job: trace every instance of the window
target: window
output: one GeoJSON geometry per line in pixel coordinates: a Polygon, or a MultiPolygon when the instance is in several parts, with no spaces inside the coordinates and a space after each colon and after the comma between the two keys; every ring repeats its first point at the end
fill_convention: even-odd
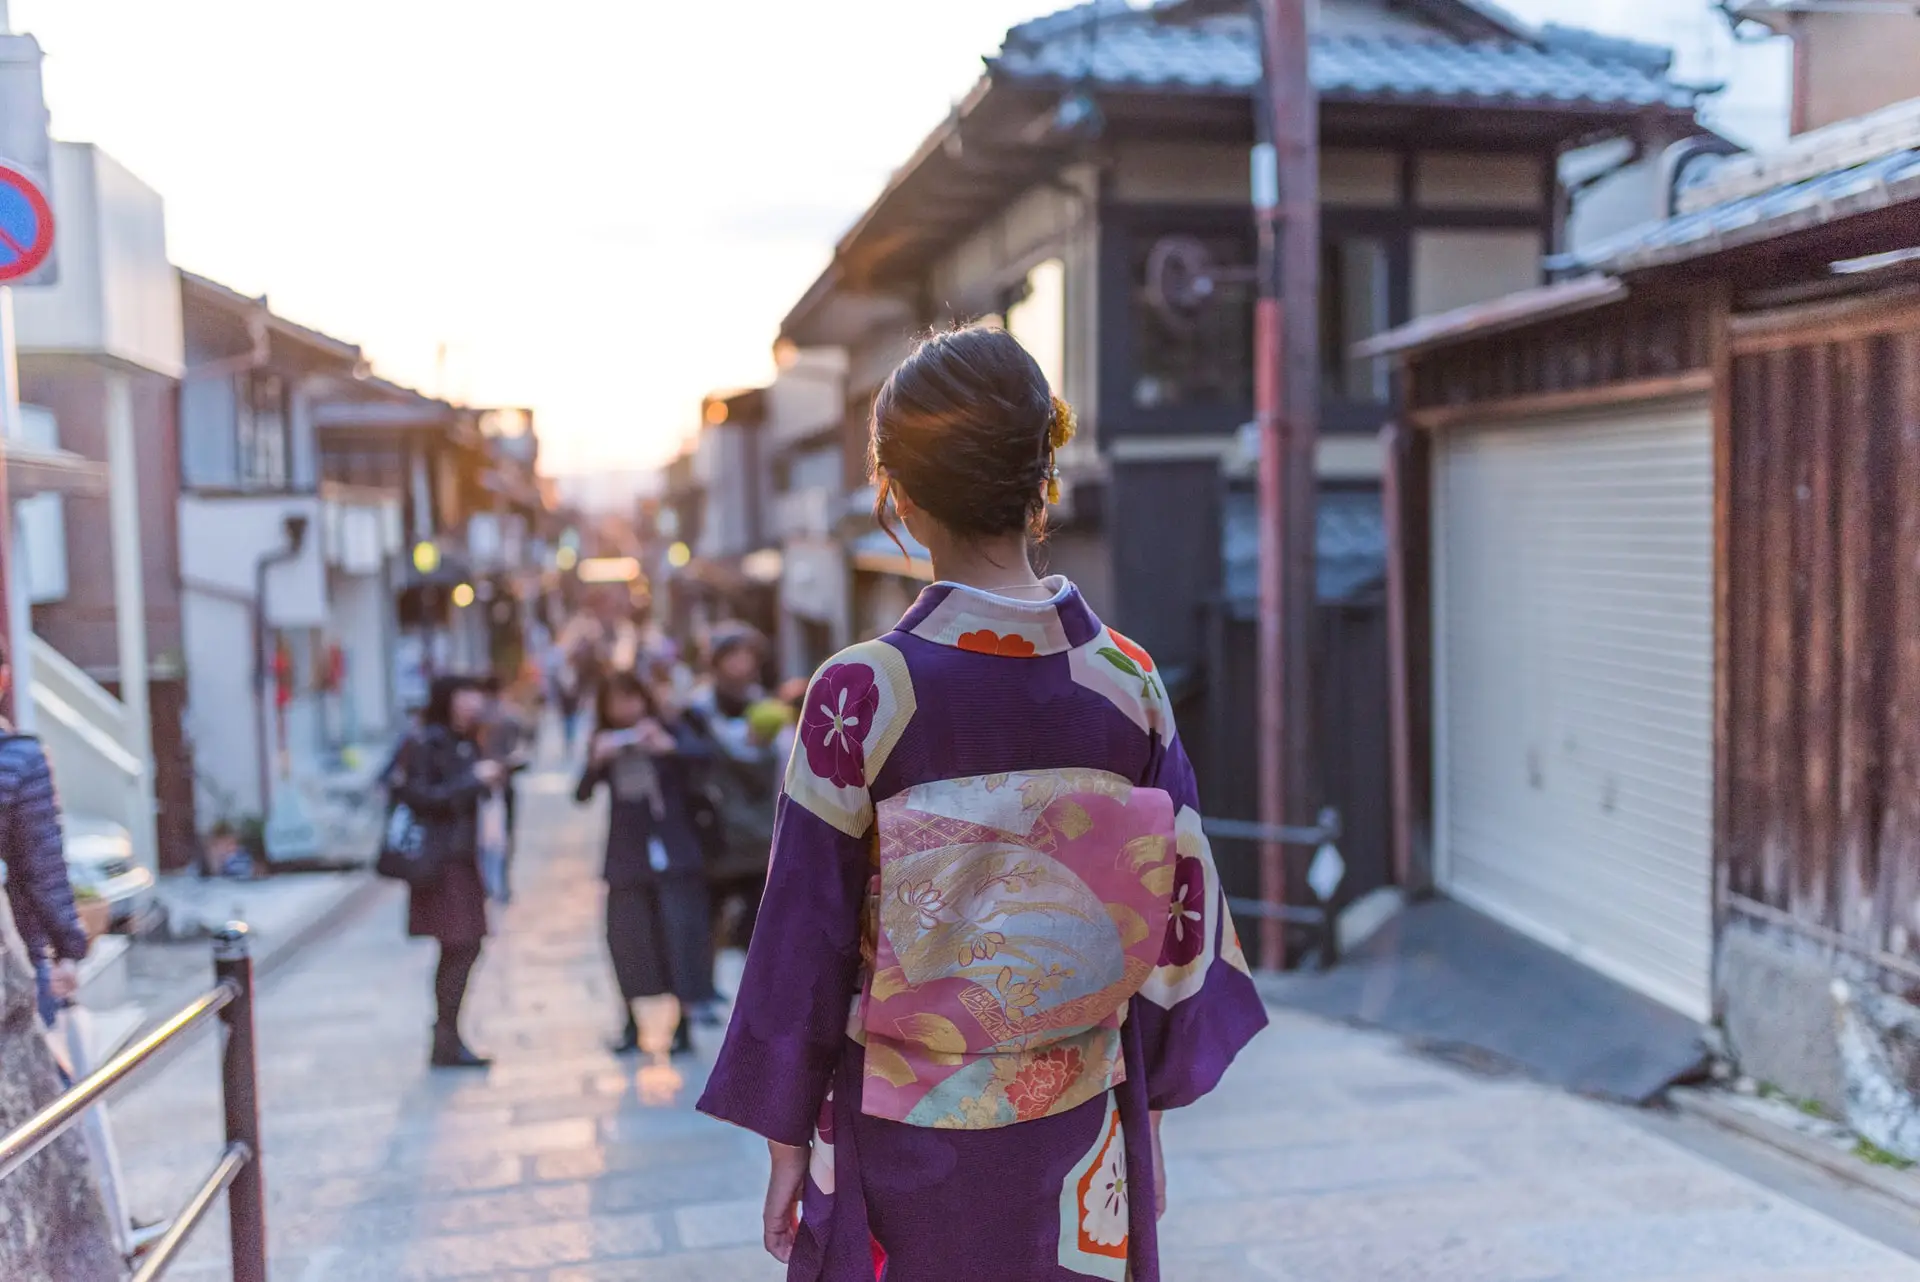
{"type": "Polygon", "coordinates": [[[291,480],[288,399],[285,381],[276,374],[258,371],[240,377],[236,387],[236,414],[238,481],[243,488],[285,488],[291,480]]]}
{"type": "Polygon", "coordinates": [[[818,488],[837,493],[841,488],[843,465],[840,451],[837,445],[813,450],[793,456],[790,461],[790,489],[818,488]]]}
{"type": "Polygon", "coordinates": [[[346,446],[326,449],[322,452],[321,473],[325,481],[352,485],[400,490],[405,485],[405,472],[399,451],[391,448],[346,446]]]}
{"type": "Polygon", "coordinates": [[[1036,265],[1026,278],[1018,298],[1005,309],[1006,327],[1036,360],[1055,395],[1065,396],[1066,318],[1065,267],[1059,259],[1051,259],[1036,265]]]}
{"type": "Polygon", "coordinates": [[[1390,327],[1389,262],[1385,242],[1378,237],[1329,235],[1321,245],[1320,340],[1323,386],[1326,396],[1358,403],[1384,403],[1389,397],[1388,370],[1383,359],[1360,361],[1348,355],[1352,346],[1390,327]]]}
{"type": "MultiPolygon", "coordinates": [[[[1387,545],[1380,490],[1369,487],[1322,487],[1316,499],[1316,599],[1323,604],[1352,600],[1377,590],[1385,582],[1387,545]]],[[[1222,537],[1225,594],[1229,601],[1246,607],[1258,599],[1258,494],[1252,486],[1235,486],[1229,490],[1223,504],[1222,537]]]]}
{"type": "Polygon", "coordinates": [[[1412,254],[1412,304],[1415,317],[1428,316],[1489,300],[1542,283],[1542,235],[1536,228],[1470,230],[1421,228],[1414,232],[1412,254]]]}
{"type": "Polygon", "coordinates": [[[1251,229],[1196,235],[1141,235],[1133,246],[1130,268],[1133,293],[1133,404],[1143,410],[1193,406],[1249,406],[1253,398],[1253,319],[1255,288],[1251,229]]]}

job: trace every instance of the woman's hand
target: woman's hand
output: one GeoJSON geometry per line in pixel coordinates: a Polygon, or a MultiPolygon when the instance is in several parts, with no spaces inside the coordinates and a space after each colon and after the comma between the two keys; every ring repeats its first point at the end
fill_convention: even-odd
{"type": "Polygon", "coordinates": [[[71,998],[77,993],[79,986],[79,971],[77,962],[67,959],[61,959],[53,963],[50,970],[49,987],[52,995],[57,999],[65,1001],[71,998]]]}
{"type": "Polygon", "coordinates": [[[636,728],[638,746],[644,751],[653,755],[668,755],[675,751],[677,744],[672,734],[657,720],[649,719],[641,722],[636,728]]]}
{"type": "Polygon", "coordinates": [[[596,766],[603,765],[612,760],[620,751],[619,743],[606,731],[595,735],[591,741],[589,757],[591,764],[596,766]]]}
{"type": "Polygon", "coordinates": [[[505,775],[499,762],[489,759],[476,762],[473,768],[474,778],[484,787],[490,788],[499,784],[505,775]]]}
{"type": "Polygon", "coordinates": [[[769,1141],[771,1168],[763,1218],[764,1244],[768,1252],[784,1265],[789,1260],[796,1239],[799,1204],[808,1170],[811,1151],[806,1147],[793,1147],[769,1141]]]}
{"type": "Polygon", "coordinates": [[[1151,1147],[1153,1160],[1156,1219],[1163,1218],[1167,1208],[1167,1188],[1166,1171],[1161,1139],[1161,1124],[1163,1113],[1156,1111],[1150,1114],[1151,1147]]]}

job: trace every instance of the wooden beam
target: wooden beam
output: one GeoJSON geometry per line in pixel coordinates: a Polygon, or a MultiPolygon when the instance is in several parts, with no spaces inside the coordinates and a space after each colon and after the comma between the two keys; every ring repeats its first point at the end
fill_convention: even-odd
{"type": "Polygon", "coordinates": [[[1435,406],[1412,410],[1406,417],[1412,425],[1423,430],[1441,430],[1465,424],[1505,421],[1708,393],[1714,388],[1714,372],[1710,367],[1678,373],[1590,387],[1539,393],[1459,405],[1435,406]]]}
{"type": "Polygon", "coordinates": [[[1920,329],[1920,286],[1910,286],[1857,296],[1784,307],[1765,312],[1736,316],[1729,321],[1729,341],[1736,356],[1786,349],[1813,343],[1840,343],[1900,329],[1920,329]]]}

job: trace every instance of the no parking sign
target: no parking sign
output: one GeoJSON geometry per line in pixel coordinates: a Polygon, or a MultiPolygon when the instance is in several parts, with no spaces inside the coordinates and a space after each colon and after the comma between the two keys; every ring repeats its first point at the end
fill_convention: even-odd
{"type": "Polygon", "coordinates": [[[51,252],[54,240],[54,219],[50,203],[39,185],[23,171],[7,162],[0,160],[0,285],[29,276],[43,264],[51,252]]]}

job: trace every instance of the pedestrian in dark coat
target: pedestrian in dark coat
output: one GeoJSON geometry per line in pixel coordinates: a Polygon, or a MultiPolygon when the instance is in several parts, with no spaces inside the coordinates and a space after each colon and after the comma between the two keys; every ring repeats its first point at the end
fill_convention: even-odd
{"type": "Polygon", "coordinates": [[[446,675],[434,680],[422,726],[397,752],[390,783],[394,800],[407,806],[428,831],[428,841],[440,855],[436,877],[410,890],[408,935],[436,939],[441,945],[435,980],[436,1017],[431,1060],[436,1067],[485,1067],[488,1061],[467,1048],[457,1027],[469,979],[487,934],[486,897],[478,860],[478,809],[483,796],[504,778],[500,763],[481,758],[477,739],[487,707],[487,697],[472,679],[446,675]]]}
{"type": "Polygon", "coordinates": [[[687,727],[669,722],[645,684],[631,672],[611,676],[599,690],[595,733],[575,798],[584,804],[603,785],[609,789],[610,802],[604,876],[607,884],[606,937],[626,1012],[626,1031],[615,1052],[626,1053],[639,1049],[639,1032],[632,1005],[637,999],[671,994],[679,1000],[681,1010],[674,1050],[692,1049],[686,1011],[713,1000],[711,914],[700,840],[692,817],[693,773],[705,746],[687,727]]]}

